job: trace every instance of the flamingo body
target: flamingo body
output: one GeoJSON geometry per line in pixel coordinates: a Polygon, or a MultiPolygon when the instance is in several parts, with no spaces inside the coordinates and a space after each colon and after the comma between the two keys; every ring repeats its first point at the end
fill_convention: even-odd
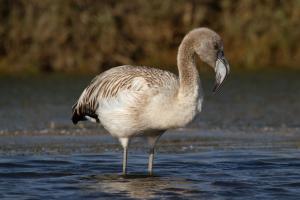
{"type": "Polygon", "coordinates": [[[197,113],[201,111],[203,98],[203,94],[197,69],[195,63],[195,54],[216,69],[216,90],[229,72],[229,65],[224,57],[222,41],[218,35],[210,29],[204,28],[200,28],[192,31],[185,36],[179,48],[177,60],[179,72],[179,76],[167,71],[155,68],[126,65],[112,68],[95,77],[82,93],[77,102],[73,107],[73,113],[72,120],[74,124],[82,120],[88,119],[95,122],[100,122],[107,131],[114,137],[118,138],[124,149],[123,172],[126,175],[127,155],[129,142],[132,137],[139,136],[147,137],[150,145],[150,152],[148,169],[151,175],[153,162],[154,147],[158,139],[167,129],[174,128],[183,127],[193,120],[197,113]]]}

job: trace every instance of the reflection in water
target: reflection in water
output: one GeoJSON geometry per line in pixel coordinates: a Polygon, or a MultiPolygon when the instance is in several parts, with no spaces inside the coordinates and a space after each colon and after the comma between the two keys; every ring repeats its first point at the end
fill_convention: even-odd
{"type": "Polygon", "coordinates": [[[103,192],[111,194],[121,194],[125,195],[130,198],[139,199],[148,199],[160,197],[163,194],[167,196],[178,196],[182,197],[191,195],[191,190],[187,188],[191,187],[192,183],[184,179],[155,176],[151,176],[139,174],[131,175],[130,174],[125,177],[121,175],[105,175],[93,176],[89,178],[93,183],[85,187],[91,192],[103,192]]]}

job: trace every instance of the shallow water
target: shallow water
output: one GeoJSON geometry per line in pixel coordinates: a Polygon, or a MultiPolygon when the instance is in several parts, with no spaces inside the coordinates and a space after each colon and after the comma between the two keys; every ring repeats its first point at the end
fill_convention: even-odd
{"type": "Polygon", "coordinates": [[[220,94],[212,95],[210,91],[213,83],[212,76],[203,80],[206,96],[203,112],[186,128],[168,131],[159,141],[155,163],[155,175],[151,177],[147,176],[147,148],[143,139],[136,139],[130,146],[128,177],[120,176],[122,150],[117,141],[109,136],[106,131],[95,125],[88,123],[73,126],[70,121],[70,108],[91,77],[59,76],[28,78],[0,78],[0,105],[0,199],[99,199],[111,197],[122,199],[290,199],[300,199],[300,89],[299,72],[276,72],[252,72],[248,74],[232,74],[222,89],[220,94]]]}
{"type": "Polygon", "coordinates": [[[182,199],[232,199],[236,198],[251,199],[295,199],[300,198],[300,150],[291,148],[275,149],[249,149],[219,149],[178,153],[170,152],[159,153],[156,160],[155,175],[151,177],[146,174],[146,154],[132,153],[129,158],[129,174],[126,178],[120,175],[121,165],[121,152],[98,153],[61,155],[27,155],[1,156],[0,169],[0,199],[95,199],[107,197],[117,197],[121,199],[153,199],[158,198],[171,199],[175,198],[182,199]]]}

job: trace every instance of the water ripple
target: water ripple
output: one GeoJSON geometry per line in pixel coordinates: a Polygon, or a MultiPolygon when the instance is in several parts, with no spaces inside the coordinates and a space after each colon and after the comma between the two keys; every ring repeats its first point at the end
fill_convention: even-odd
{"type": "Polygon", "coordinates": [[[147,163],[146,156],[142,154],[129,155],[129,175],[125,177],[119,174],[121,170],[121,152],[116,152],[101,154],[76,154],[65,156],[54,155],[34,156],[0,156],[0,197],[8,199],[32,198],[41,199],[88,199],[101,198],[138,199],[155,199],[159,198],[170,199],[176,198],[183,199],[212,199],[237,198],[252,199],[257,198],[272,199],[276,198],[293,199],[300,198],[300,192],[299,149],[268,151],[252,150],[250,155],[244,148],[239,150],[232,150],[204,151],[180,154],[160,153],[155,164],[155,176],[148,176],[146,172],[147,163]]]}

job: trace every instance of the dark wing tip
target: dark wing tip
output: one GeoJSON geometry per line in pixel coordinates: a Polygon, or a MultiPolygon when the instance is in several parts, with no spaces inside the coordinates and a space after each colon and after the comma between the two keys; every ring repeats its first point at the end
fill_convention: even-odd
{"type": "Polygon", "coordinates": [[[74,114],[73,115],[71,119],[74,125],[76,125],[78,122],[79,121],[77,116],[74,114]]]}
{"type": "Polygon", "coordinates": [[[92,110],[88,108],[83,108],[84,112],[80,111],[81,110],[83,109],[81,108],[77,108],[77,103],[72,106],[72,117],[71,119],[74,125],[75,123],[75,125],[80,121],[85,121],[88,119],[84,116],[88,116],[95,119],[98,124],[100,122],[97,114],[92,110]]]}
{"type": "Polygon", "coordinates": [[[75,103],[72,107],[72,118],[71,119],[74,125],[75,124],[76,125],[80,119],[80,115],[78,115],[76,109],[77,103],[75,103]]]}

